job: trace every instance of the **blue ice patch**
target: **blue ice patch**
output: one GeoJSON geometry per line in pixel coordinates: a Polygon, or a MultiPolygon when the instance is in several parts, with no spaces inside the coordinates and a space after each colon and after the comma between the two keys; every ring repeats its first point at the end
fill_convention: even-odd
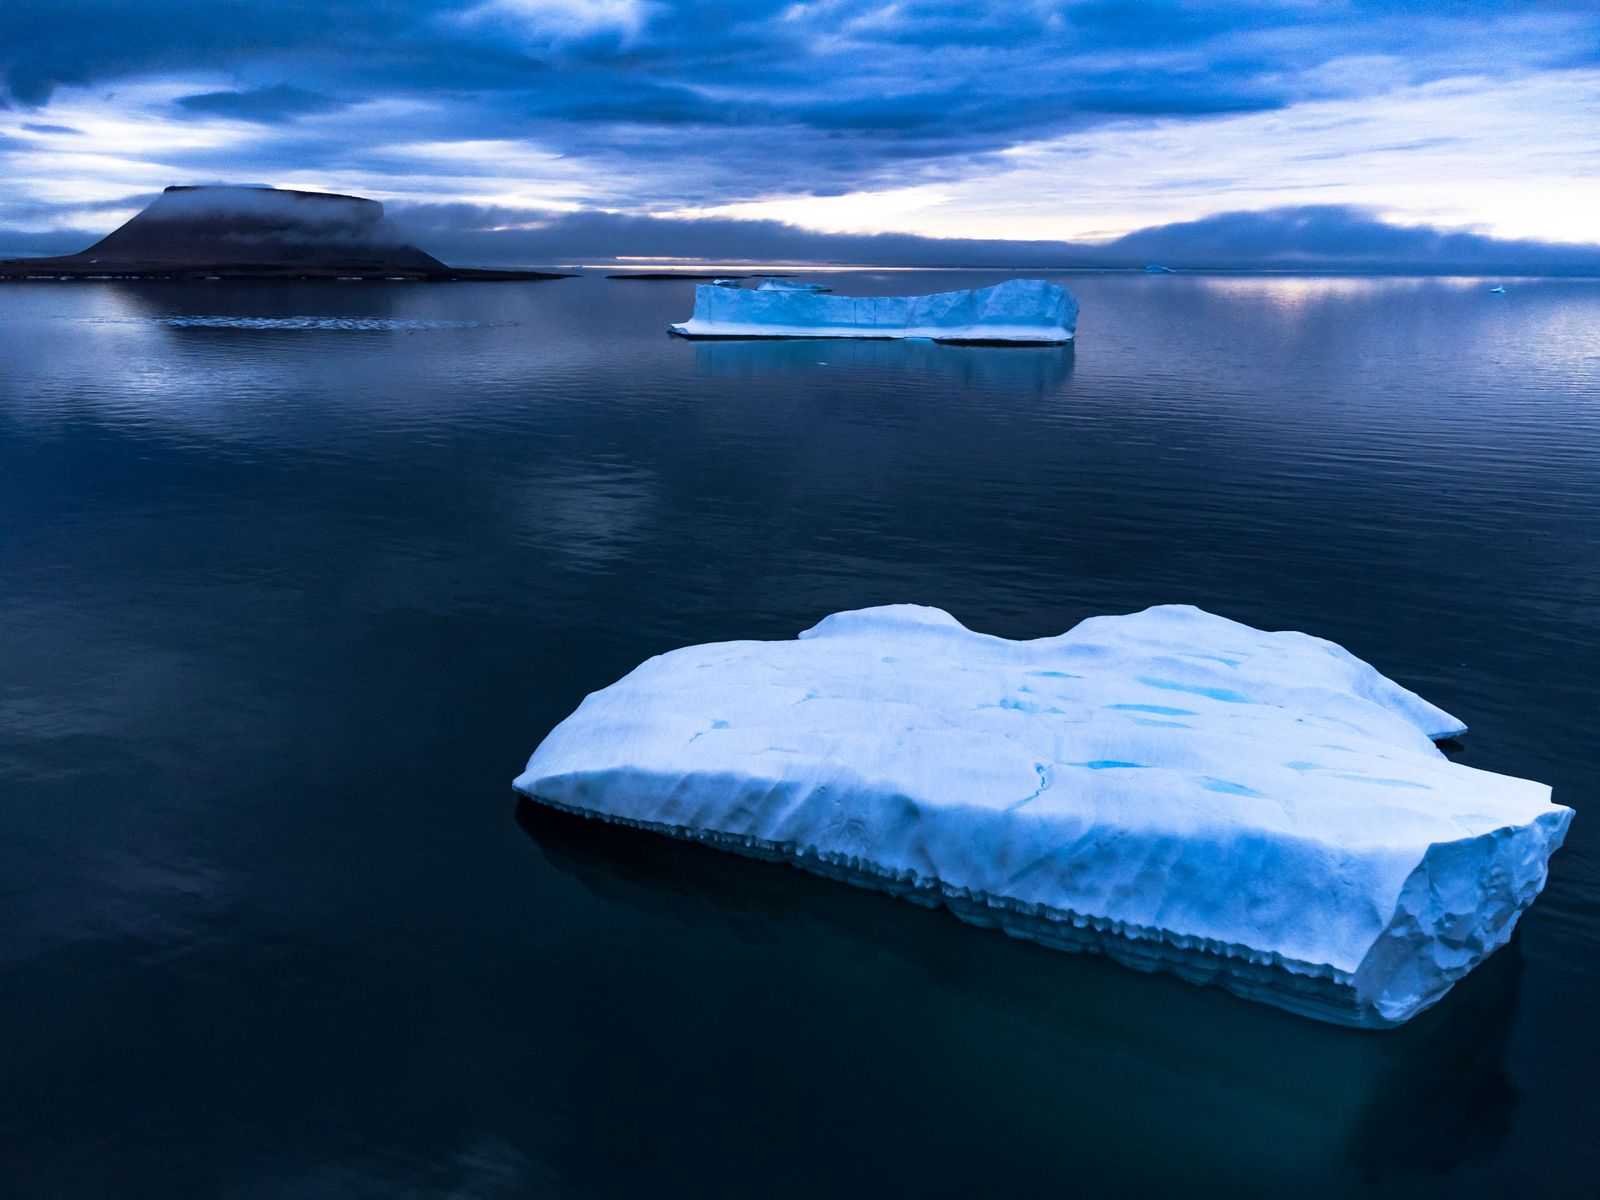
{"type": "Polygon", "coordinates": [[[1213,778],[1206,778],[1203,782],[1203,786],[1208,790],[1218,793],[1261,798],[1263,794],[1256,790],[1235,782],[1213,778]]]}
{"type": "Polygon", "coordinates": [[[1377,777],[1372,777],[1354,774],[1340,774],[1336,778],[1388,787],[1432,790],[1430,785],[1414,781],[1377,777]]]}
{"type": "Polygon", "coordinates": [[[1250,704],[1255,703],[1252,699],[1237,692],[1227,689],[1190,685],[1168,680],[1162,680],[1146,677],[1139,677],[1139,682],[1157,688],[1195,694],[1222,702],[1250,704]]]}

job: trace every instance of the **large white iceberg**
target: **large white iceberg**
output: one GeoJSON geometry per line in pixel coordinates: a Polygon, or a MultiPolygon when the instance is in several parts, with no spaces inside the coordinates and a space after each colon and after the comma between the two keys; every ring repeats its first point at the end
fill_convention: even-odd
{"type": "Polygon", "coordinates": [[[591,695],[539,745],[514,787],[544,804],[771,859],[952,910],[960,918],[1065,950],[1096,950],[1143,970],[1161,969],[1324,1020],[1371,1027],[1399,1024],[1426,1008],[1509,937],[1519,915],[1537,896],[1572,816],[1543,785],[1451,763],[1431,741],[1463,732],[1461,723],[1332,643],[1297,632],[1264,632],[1182,605],[1087,620],[1059,637],[1020,642],[974,633],[939,609],[900,605],[835,614],[793,641],[720,643],[685,648],[650,659],[617,683],[591,695]]]}
{"type": "Polygon", "coordinates": [[[687,321],[670,327],[674,333],[693,338],[805,337],[810,338],[920,338],[951,342],[983,342],[1062,345],[1074,337],[1079,303],[1070,291],[1042,280],[1014,279],[992,287],[917,296],[857,297],[821,294],[789,287],[734,290],[697,285],[693,314],[687,321]]]}

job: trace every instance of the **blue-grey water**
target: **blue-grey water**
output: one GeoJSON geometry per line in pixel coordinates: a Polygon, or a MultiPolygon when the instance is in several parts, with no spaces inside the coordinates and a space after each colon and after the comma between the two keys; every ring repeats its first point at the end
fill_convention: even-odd
{"type": "MultiPolygon", "coordinates": [[[[1600,1175],[1600,812],[1589,812],[1600,778],[1600,281],[1444,281],[1088,275],[1067,278],[1083,305],[1076,350],[1004,350],[882,343],[683,343],[663,329],[689,312],[689,286],[586,278],[539,284],[33,284],[0,286],[0,1197],[324,1197],[1589,1195],[1600,1175]],[[940,605],[976,629],[1021,638],[1059,633],[1085,616],[1175,601],[1339,641],[1471,725],[1462,762],[1548,782],[1580,815],[1518,937],[1430,1014],[1389,1034],[1339,1030],[1171,980],[1019,944],[932,912],[769,865],[516,807],[508,784],[542,736],[583,698],[655,652],[703,640],[787,637],[837,610],[894,600],[940,605]]],[[[995,276],[858,272],[834,280],[843,291],[937,290],[995,276]]]]}

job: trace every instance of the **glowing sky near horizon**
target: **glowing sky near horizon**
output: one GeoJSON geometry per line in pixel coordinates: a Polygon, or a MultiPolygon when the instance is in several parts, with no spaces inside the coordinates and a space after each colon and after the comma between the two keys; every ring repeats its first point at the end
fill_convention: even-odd
{"type": "Polygon", "coordinates": [[[482,207],[502,223],[585,209],[668,216],[770,219],[827,232],[1092,241],[1212,214],[1311,205],[1355,206],[1391,222],[1554,242],[1600,243],[1600,10],[1591,4],[1364,4],[884,3],[672,4],[655,0],[489,0],[485,3],[145,3],[131,25],[127,0],[88,0],[67,14],[59,4],[10,0],[0,10],[0,229],[28,233],[108,230],[168,183],[231,180],[349,191],[390,201],[482,207]]]}

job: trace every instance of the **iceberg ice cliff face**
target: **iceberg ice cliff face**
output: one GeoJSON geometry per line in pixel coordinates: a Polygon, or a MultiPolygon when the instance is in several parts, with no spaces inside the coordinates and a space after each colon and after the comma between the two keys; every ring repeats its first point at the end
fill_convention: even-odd
{"type": "Polygon", "coordinates": [[[1047,281],[1016,279],[988,288],[912,296],[888,297],[853,297],[823,294],[808,288],[762,286],[754,290],[730,290],[698,285],[691,319],[670,327],[674,333],[693,338],[803,337],[812,338],[922,338],[940,341],[1039,344],[1063,344],[1073,339],[1079,305],[1072,293],[1047,281]]]}
{"type": "Polygon", "coordinates": [[[1020,642],[974,633],[939,609],[900,605],[835,614],[793,641],[704,644],[657,656],[585,701],[540,744],[514,786],[537,802],[751,854],[952,910],[960,918],[1067,951],[1099,951],[1138,969],[1167,971],[1323,1020],[1366,1027],[1397,1025],[1429,1006],[1509,937],[1517,918],[1538,894],[1572,816],[1543,785],[1450,763],[1430,740],[1463,732],[1461,723],[1334,644],[1297,632],[1263,632],[1183,605],[1087,620],[1059,637],[1020,642]]]}

